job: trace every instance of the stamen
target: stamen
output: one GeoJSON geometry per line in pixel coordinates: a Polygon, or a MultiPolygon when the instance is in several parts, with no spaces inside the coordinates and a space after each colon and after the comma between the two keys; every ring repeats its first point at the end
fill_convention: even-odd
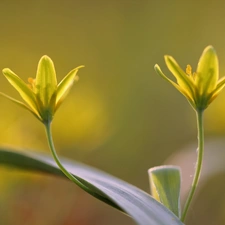
{"type": "Polygon", "coordinates": [[[33,78],[29,77],[28,79],[28,83],[31,84],[33,84],[34,80],[33,78]]]}
{"type": "Polygon", "coordinates": [[[34,79],[30,77],[29,79],[28,77],[28,87],[32,89],[33,91],[35,84],[35,79],[34,79]]]}
{"type": "Polygon", "coordinates": [[[186,72],[190,77],[192,74],[192,69],[190,65],[188,64],[186,68],[186,72]]]}

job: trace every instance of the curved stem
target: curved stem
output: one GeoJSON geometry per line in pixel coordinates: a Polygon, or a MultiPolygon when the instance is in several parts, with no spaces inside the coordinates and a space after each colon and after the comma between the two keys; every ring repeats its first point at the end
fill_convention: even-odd
{"type": "Polygon", "coordinates": [[[197,120],[198,138],[198,150],[197,148],[198,153],[196,167],[195,174],[193,179],[192,186],[186,201],[182,215],[181,220],[183,223],[185,219],[185,218],[191,202],[193,198],[200,176],[202,166],[204,150],[204,135],[203,116],[203,110],[200,110],[196,112],[197,120]]]}
{"type": "Polygon", "coordinates": [[[46,123],[45,126],[48,142],[49,146],[55,161],[63,173],[72,181],[87,192],[93,195],[93,191],[92,191],[86,186],[82,183],[69,172],[66,169],[62,164],[59,159],[55,149],[54,144],[52,137],[51,129],[51,125],[50,123],[46,123]]]}
{"type": "Polygon", "coordinates": [[[51,128],[51,123],[44,123],[46,131],[48,142],[48,143],[54,159],[57,164],[61,170],[70,180],[76,184],[85,191],[93,196],[110,205],[118,209],[124,211],[119,206],[115,204],[106,197],[101,191],[96,188],[91,184],[87,181],[84,182],[89,185],[91,188],[90,188],[85,185],[73,175],[69,172],[67,170],[62,164],[60,161],[55,149],[54,144],[52,137],[51,128]]]}

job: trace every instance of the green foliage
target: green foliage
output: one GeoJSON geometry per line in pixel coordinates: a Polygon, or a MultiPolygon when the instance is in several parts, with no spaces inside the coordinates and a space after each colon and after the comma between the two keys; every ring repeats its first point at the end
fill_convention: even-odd
{"type": "Polygon", "coordinates": [[[180,217],[181,208],[180,207],[180,195],[181,177],[180,170],[178,167],[172,166],[158,166],[160,167],[155,167],[151,169],[149,169],[149,176],[151,192],[153,197],[160,202],[174,213],[178,217],[180,217]]]}
{"type": "MultiPolygon", "coordinates": [[[[62,162],[68,171],[81,182],[92,190],[92,195],[102,201],[128,214],[140,225],[182,225],[183,223],[169,210],[146,193],[134,186],[96,169],[80,163],[63,158],[62,162]]],[[[28,152],[20,152],[12,151],[1,147],[0,152],[0,163],[9,166],[32,171],[48,173],[50,175],[54,175],[64,178],[66,177],[64,175],[50,156],[28,152]]]]}

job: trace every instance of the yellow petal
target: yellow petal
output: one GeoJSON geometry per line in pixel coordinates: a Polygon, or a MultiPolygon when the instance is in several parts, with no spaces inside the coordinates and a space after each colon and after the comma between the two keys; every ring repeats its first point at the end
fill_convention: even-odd
{"type": "Polygon", "coordinates": [[[212,91],[211,97],[209,101],[210,104],[214,99],[215,99],[225,86],[225,77],[224,77],[222,78],[218,81],[218,82],[216,87],[213,92],[212,91]]]}
{"type": "Polygon", "coordinates": [[[32,111],[34,111],[37,115],[38,113],[38,112],[36,104],[35,96],[32,90],[28,87],[26,83],[13,72],[10,69],[6,68],[2,70],[2,72],[9,82],[19,93],[25,102],[28,104],[32,111]]]}
{"type": "Polygon", "coordinates": [[[211,46],[207,46],[209,47],[206,47],[201,56],[199,61],[197,69],[197,73],[195,83],[198,89],[199,94],[202,95],[208,94],[212,92],[216,87],[219,75],[218,76],[219,71],[218,67],[218,60],[217,55],[213,47],[211,46]]]}
{"type": "Polygon", "coordinates": [[[154,67],[154,68],[157,73],[158,74],[163,78],[173,85],[176,89],[184,95],[192,106],[195,108],[195,103],[194,99],[192,95],[189,94],[191,93],[186,92],[186,90],[182,88],[182,87],[178,85],[167,77],[161,70],[159,66],[156,64],[154,67]]]}
{"type": "Polygon", "coordinates": [[[194,98],[195,92],[194,88],[194,84],[191,78],[182,70],[178,64],[174,59],[173,57],[166,55],[165,57],[165,61],[167,66],[170,71],[174,76],[177,80],[178,85],[190,96],[192,96],[192,98],[194,98]]]}
{"type": "Polygon", "coordinates": [[[52,61],[49,57],[45,55],[40,60],[38,64],[35,87],[35,90],[34,90],[37,96],[43,104],[44,106],[48,106],[49,102],[50,104],[51,99],[57,88],[57,81],[56,74],[53,62],[52,61]]]}
{"type": "Polygon", "coordinates": [[[83,66],[79,66],[68,73],[59,84],[57,89],[56,104],[56,108],[58,108],[61,103],[65,98],[73,84],[77,73],[79,69],[85,67],[83,66]]]}

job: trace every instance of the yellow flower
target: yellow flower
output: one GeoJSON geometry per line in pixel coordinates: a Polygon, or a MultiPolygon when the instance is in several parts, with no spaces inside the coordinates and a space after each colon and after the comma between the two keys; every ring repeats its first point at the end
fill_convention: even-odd
{"type": "Polygon", "coordinates": [[[166,55],[165,60],[167,66],[170,71],[176,79],[177,83],[176,83],[165,76],[158,65],[156,64],[154,68],[156,72],[169,82],[179,91],[185,96],[194,109],[199,110],[203,110],[207,108],[210,103],[214,100],[221,91],[225,85],[225,77],[219,79],[219,70],[217,54],[212,46],[207,46],[204,50],[199,60],[197,68],[197,72],[193,73],[190,65],[187,65],[186,71],[183,71],[174,59],[170,56],[166,55]]]}
{"type": "Polygon", "coordinates": [[[78,69],[84,67],[82,66],[78,67],[69,72],[58,85],[54,65],[51,59],[47,56],[44,56],[40,59],[37,70],[36,79],[28,78],[28,85],[24,81],[8,68],[3,69],[3,73],[11,85],[18,91],[25,103],[22,102],[2,93],[0,94],[4,96],[28,110],[36,116],[39,120],[45,124],[51,122],[56,111],[68,93],[73,84],[77,77],[76,76],[78,69]]]}

